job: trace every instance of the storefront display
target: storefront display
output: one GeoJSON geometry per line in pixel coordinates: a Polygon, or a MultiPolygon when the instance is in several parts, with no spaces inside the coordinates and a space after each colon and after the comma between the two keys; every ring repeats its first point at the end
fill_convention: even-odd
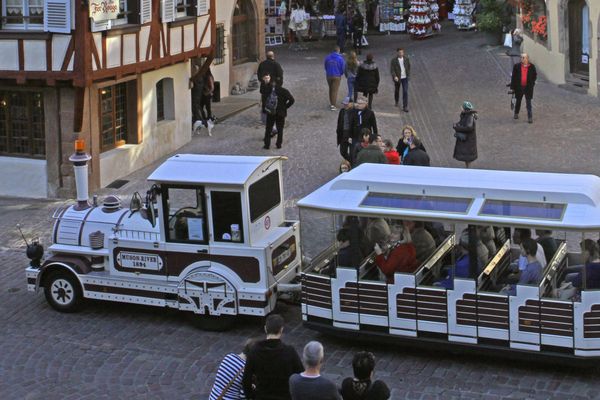
{"type": "Polygon", "coordinates": [[[379,30],[382,32],[402,32],[406,31],[406,24],[404,19],[405,7],[405,2],[402,0],[379,0],[379,30]]]}
{"type": "Polygon", "coordinates": [[[434,34],[441,29],[439,22],[439,6],[436,0],[412,0],[410,10],[409,8],[410,15],[408,20],[409,26],[409,32],[413,38],[419,39],[428,37],[434,34]]]}
{"type": "Polygon", "coordinates": [[[455,4],[453,9],[454,19],[454,23],[458,29],[472,29],[476,27],[473,21],[473,13],[474,7],[473,0],[455,0],[455,4]]]}

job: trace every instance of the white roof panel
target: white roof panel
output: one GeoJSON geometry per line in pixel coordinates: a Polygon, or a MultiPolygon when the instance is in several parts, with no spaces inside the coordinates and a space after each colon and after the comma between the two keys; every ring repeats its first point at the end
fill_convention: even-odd
{"type": "Polygon", "coordinates": [[[190,183],[205,184],[239,185],[244,185],[254,171],[267,161],[274,161],[280,157],[241,156],[217,155],[178,154],[168,159],[159,166],[147,179],[155,182],[192,184],[190,183]]]}
{"type": "Polygon", "coordinates": [[[374,164],[364,164],[346,173],[342,174],[299,201],[297,206],[302,207],[366,215],[373,214],[432,220],[450,220],[476,223],[480,222],[547,227],[594,230],[600,229],[600,178],[592,175],[527,172],[405,166],[374,164]],[[365,206],[361,204],[369,193],[395,194],[472,199],[471,205],[466,213],[452,213],[448,212],[365,206]],[[541,218],[529,218],[482,216],[479,212],[486,199],[549,204],[565,204],[566,208],[560,221],[541,218]]]}

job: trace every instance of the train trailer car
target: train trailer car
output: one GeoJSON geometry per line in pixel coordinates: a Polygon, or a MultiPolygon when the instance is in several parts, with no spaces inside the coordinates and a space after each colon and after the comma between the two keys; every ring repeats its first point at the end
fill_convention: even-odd
{"type": "Polygon", "coordinates": [[[393,341],[461,348],[467,347],[507,351],[513,354],[592,359],[600,357],[600,285],[593,279],[600,267],[597,240],[600,229],[600,178],[589,175],[560,174],[364,164],[337,177],[298,202],[302,227],[302,252],[307,261],[302,273],[302,317],[306,325],[315,329],[355,336],[375,336],[393,341]],[[397,246],[415,247],[417,262],[412,268],[399,264],[392,275],[382,278],[383,269],[397,246]],[[538,249],[551,238],[554,248],[541,248],[543,255],[529,256],[523,252],[527,233],[534,229],[538,236],[538,249]],[[538,267],[536,279],[525,282],[526,272],[520,267],[521,257],[525,257],[527,268],[538,267]],[[380,238],[382,232],[393,240],[387,252],[380,238]],[[403,233],[404,240],[393,237],[395,229],[403,233]]]}
{"type": "Polygon", "coordinates": [[[45,257],[39,244],[28,245],[28,254],[32,260],[26,271],[28,290],[33,291],[43,288],[47,301],[58,311],[69,312],[77,310],[85,299],[95,299],[179,309],[197,314],[199,324],[206,328],[220,329],[228,326],[236,315],[265,316],[274,308],[278,297],[298,275],[300,266],[299,222],[285,220],[282,186],[282,157],[243,157],[181,154],[169,158],[148,177],[151,187],[144,201],[138,193],[133,196],[129,207],[123,207],[116,196],[107,196],[101,204],[89,204],[87,196],[87,162],[90,158],[83,151],[83,143],[77,142],[78,150],[71,158],[75,165],[79,201],[56,211],[51,245],[45,257]]]}

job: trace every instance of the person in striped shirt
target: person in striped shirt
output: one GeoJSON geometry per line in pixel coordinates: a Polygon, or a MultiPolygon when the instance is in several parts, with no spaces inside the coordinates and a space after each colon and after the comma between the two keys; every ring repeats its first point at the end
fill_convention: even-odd
{"type": "Polygon", "coordinates": [[[242,379],[247,356],[252,346],[256,343],[256,339],[248,339],[241,354],[229,353],[225,356],[219,365],[213,386],[210,395],[209,400],[238,400],[245,399],[242,383],[242,379]]]}

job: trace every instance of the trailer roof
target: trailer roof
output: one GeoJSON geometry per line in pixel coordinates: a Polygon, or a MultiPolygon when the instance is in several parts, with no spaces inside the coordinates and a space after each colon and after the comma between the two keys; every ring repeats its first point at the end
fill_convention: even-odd
{"type": "Polygon", "coordinates": [[[600,230],[600,178],[592,175],[465,169],[364,164],[349,172],[340,175],[298,202],[299,208],[309,208],[356,215],[379,215],[409,219],[454,221],[469,223],[585,230],[600,230]]]}
{"type": "Polygon", "coordinates": [[[159,166],[148,178],[148,180],[165,183],[196,184],[243,185],[258,168],[265,164],[265,169],[269,166],[268,162],[274,162],[281,157],[238,156],[219,155],[178,154],[168,159],[159,166]]]}

